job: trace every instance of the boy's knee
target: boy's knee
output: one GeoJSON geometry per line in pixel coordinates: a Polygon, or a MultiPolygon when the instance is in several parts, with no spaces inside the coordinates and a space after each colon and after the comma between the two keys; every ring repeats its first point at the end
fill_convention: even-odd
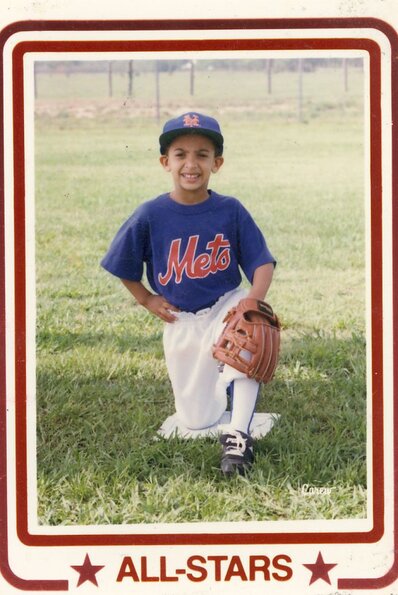
{"type": "Polygon", "coordinates": [[[187,429],[194,430],[201,430],[210,427],[218,422],[218,418],[214,420],[200,416],[187,415],[187,413],[181,414],[181,412],[177,412],[180,419],[183,424],[187,429]]]}
{"type": "Polygon", "coordinates": [[[195,407],[186,408],[176,407],[176,411],[181,422],[185,427],[191,430],[200,430],[208,428],[218,423],[226,408],[227,401],[226,397],[223,399],[217,400],[212,407],[208,405],[201,410],[195,409],[195,407]]]}

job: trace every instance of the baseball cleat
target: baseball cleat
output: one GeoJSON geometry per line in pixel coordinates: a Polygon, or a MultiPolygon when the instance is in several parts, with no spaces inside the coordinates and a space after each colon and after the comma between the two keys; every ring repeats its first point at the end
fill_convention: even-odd
{"type": "Polygon", "coordinates": [[[235,473],[243,475],[249,470],[254,460],[253,447],[253,439],[248,435],[243,432],[233,430],[229,430],[220,436],[220,441],[222,445],[223,449],[221,460],[221,471],[226,475],[231,475],[235,473]]]}

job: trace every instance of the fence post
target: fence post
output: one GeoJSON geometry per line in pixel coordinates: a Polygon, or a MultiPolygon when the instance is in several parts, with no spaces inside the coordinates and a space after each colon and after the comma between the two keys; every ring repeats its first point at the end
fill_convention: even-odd
{"type": "Polygon", "coordinates": [[[272,73],[273,63],[273,59],[268,59],[267,62],[267,82],[268,94],[271,94],[272,92],[272,73]]]}
{"type": "Polygon", "coordinates": [[[156,98],[156,119],[158,123],[160,120],[160,64],[159,60],[156,60],[155,75],[156,98]]]}
{"type": "Polygon", "coordinates": [[[301,59],[298,59],[298,119],[301,123],[302,122],[303,118],[303,59],[299,58],[301,59]]]}
{"type": "Polygon", "coordinates": [[[113,84],[112,75],[113,65],[112,61],[109,61],[108,66],[108,93],[109,97],[112,97],[113,95],[113,84]]]}
{"type": "Polygon", "coordinates": [[[348,61],[345,57],[343,60],[344,79],[344,91],[347,92],[348,90],[348,61]]]}
{"type": "Polygon", "coordinates": [[[190,77],[190,95],[193,96],[194,94],[195,76],[195,69],[194,60],[191,60],[190,77]]]}
{"type": "Polygon", "coordinates": [[[133,91],[133,85],[134,67],[133,60],[129,60],[128,65],[128,97],[132,97],[133,91]]]}

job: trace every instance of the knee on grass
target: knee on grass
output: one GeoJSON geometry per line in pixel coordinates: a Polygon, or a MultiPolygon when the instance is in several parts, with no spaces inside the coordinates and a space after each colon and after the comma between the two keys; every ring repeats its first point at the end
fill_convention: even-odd
{"type": "Polygon", "coordinates": [[[204,416],[190,415],[186,412],[182,413],[177,411],[178,416],[181,422],[187,429],[192,430],[201,430],[209,428],[217,424],[220,418],[220,415],[215,417],[204,416]]]}

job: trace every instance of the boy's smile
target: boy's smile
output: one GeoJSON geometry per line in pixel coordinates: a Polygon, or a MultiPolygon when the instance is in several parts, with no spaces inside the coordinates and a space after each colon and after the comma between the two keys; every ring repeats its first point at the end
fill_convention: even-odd
{"type": "Polygon", "coordinates": [[[223,163],[223,157],[219,156],[215,156],[215,147],[212,141],[204,135],[198,134],[188,134],[177,137],[170,145],[166,155],[161,156],[160,161],[164,169],[172,174],[174,185],[174,189],[171,194],[172,199],[183,204],[195,204],[203,201],[208,198],[208,184],[211,173],[216,173],[223,163]]]}

